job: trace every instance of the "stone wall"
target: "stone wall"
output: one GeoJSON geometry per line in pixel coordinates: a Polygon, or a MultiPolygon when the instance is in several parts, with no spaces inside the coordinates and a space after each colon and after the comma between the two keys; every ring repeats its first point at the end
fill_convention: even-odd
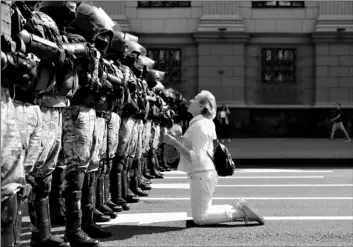
{"type": "Polygon", "coordinates": [[[209,90],[214,94],[218,103],[230,103],[244,105],[244,49],[242,44],[216,44],[200,43],[198,46],[198,56],[199,66],[198,73],[199,77],[198,90],[209,90]]]}
{"type": "Polygon", "coordinates": [[[334,104],[338,102],[345,105],[353,105],[353,44],[318,43],[316,46],[316,104],[321,105],[334,104]]]}
{"type": "Polygon", "coordinates": [[[125,1],[125,12],[130,24],[130,29],[132,32],[143,33],[191,33],[195,31],[201,15],[202,7],[202,3],[199,1],[191,1],[191,8],[137,8],[137,1],[125,1]]]}
{"type": "Polygon", "coordinates": [[[270,9],[272,8],[251,9],[251,1],[240,1],[240,16],[244,22],[245,32],[258,33],[272,32],[275,33],[280,32],[293,33],[309,33],[314,31],[318,15],[318,5],[316,1],[305,1],[305,8],[295,8],[293,9],[277,8],[270,9]]]}
{"type": "Polygon", "coordinates": [[[256,40],[250,40],[245,47],[245,94],[244,98],[247,105],[256,105],[267,104],[271,105],[284,104],[289,104],[314,105],[315,101],[314,52],[314,47],[307,42],[300,42],[296,43],[296,38],[287,37],[287,39],[278,38],[276,42],[270,42],[273,38],[257,36],[256,40]],[[261,80],[261,48],[297,48],[296,73],[296,83],[292,84],[285,84],[282,86],[278,84],[270,85],[263,84],[261,80]]]}
{"type": "Polygon", "coordinates": [[[197,54],[198,50],[196,45],[190,45],[182,48],[182,84],[178,86],[177,90],[178,89],[186,99],[190,99],[194,97],[198,92],[198,65],[197,54]]]}

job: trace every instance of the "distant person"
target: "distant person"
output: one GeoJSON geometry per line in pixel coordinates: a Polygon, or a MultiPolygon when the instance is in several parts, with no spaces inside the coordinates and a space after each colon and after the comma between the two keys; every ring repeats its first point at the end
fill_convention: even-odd
{"type": "Polygon", "coordinates": [[[343,121],[343,116],[342,118],[343,112],[341,108],[341,104],[339,103],[337,103],[336,106],[337,108],[335,116],[332,120],[330,121],[334,123],[332,127],[331,135],[329,139],[332,140],[333,140],[335,134],[337,129],[340,129],[345,134],[346,138],[346,142],[350,142],[351,140],[348,133],[347,132],[344,126],[343,121]]]}
{"type": "Polygon", "coordinates": [[[230,112],[228,108],[225,104],[223,104],[220,110],[219,112],[218,110],[218,114],[217,118],[219,123],[219,126],[221,142],[224,142],[224,139],[228,139],[228,142],[232,142],[231,141],[229,137],[230,130],[229,125],[229,121],[228,117],[230,114],[230,112]]]}

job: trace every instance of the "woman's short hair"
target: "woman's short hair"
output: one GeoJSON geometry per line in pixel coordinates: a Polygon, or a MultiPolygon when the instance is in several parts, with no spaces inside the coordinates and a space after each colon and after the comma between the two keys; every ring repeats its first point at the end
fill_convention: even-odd
{"type": "Polygon", "coordinates": [[[199,95],[200,97],[199,103],[201,107],[201,111],[200,113],[205,117],[213,120],[216,116],[217,108],[215,96],[210,92],[205,90],[202,90],[199,95]]]}

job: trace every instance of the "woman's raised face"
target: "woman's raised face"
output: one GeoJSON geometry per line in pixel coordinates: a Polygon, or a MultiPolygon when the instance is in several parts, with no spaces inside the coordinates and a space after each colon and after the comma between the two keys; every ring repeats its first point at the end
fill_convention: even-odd
{"type": "Polygon", "coordinates": [[[199,94],[194,97],[194,98],[190,100],[188,110],[189,114],[190,113],[194,116],[196,116],[200,114],[200,103],[199,103],[202,96],[199,94]]]}

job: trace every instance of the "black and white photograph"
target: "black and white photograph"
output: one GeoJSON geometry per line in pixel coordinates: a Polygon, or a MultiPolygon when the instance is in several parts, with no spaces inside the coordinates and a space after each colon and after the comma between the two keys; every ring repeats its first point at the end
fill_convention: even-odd
{"type": "Polygon", "coordinates": [[[180,246],[353,246],[353,58],[353,1],[154,1],[1,1],[1,247],[39,247],[180,246]]]}

